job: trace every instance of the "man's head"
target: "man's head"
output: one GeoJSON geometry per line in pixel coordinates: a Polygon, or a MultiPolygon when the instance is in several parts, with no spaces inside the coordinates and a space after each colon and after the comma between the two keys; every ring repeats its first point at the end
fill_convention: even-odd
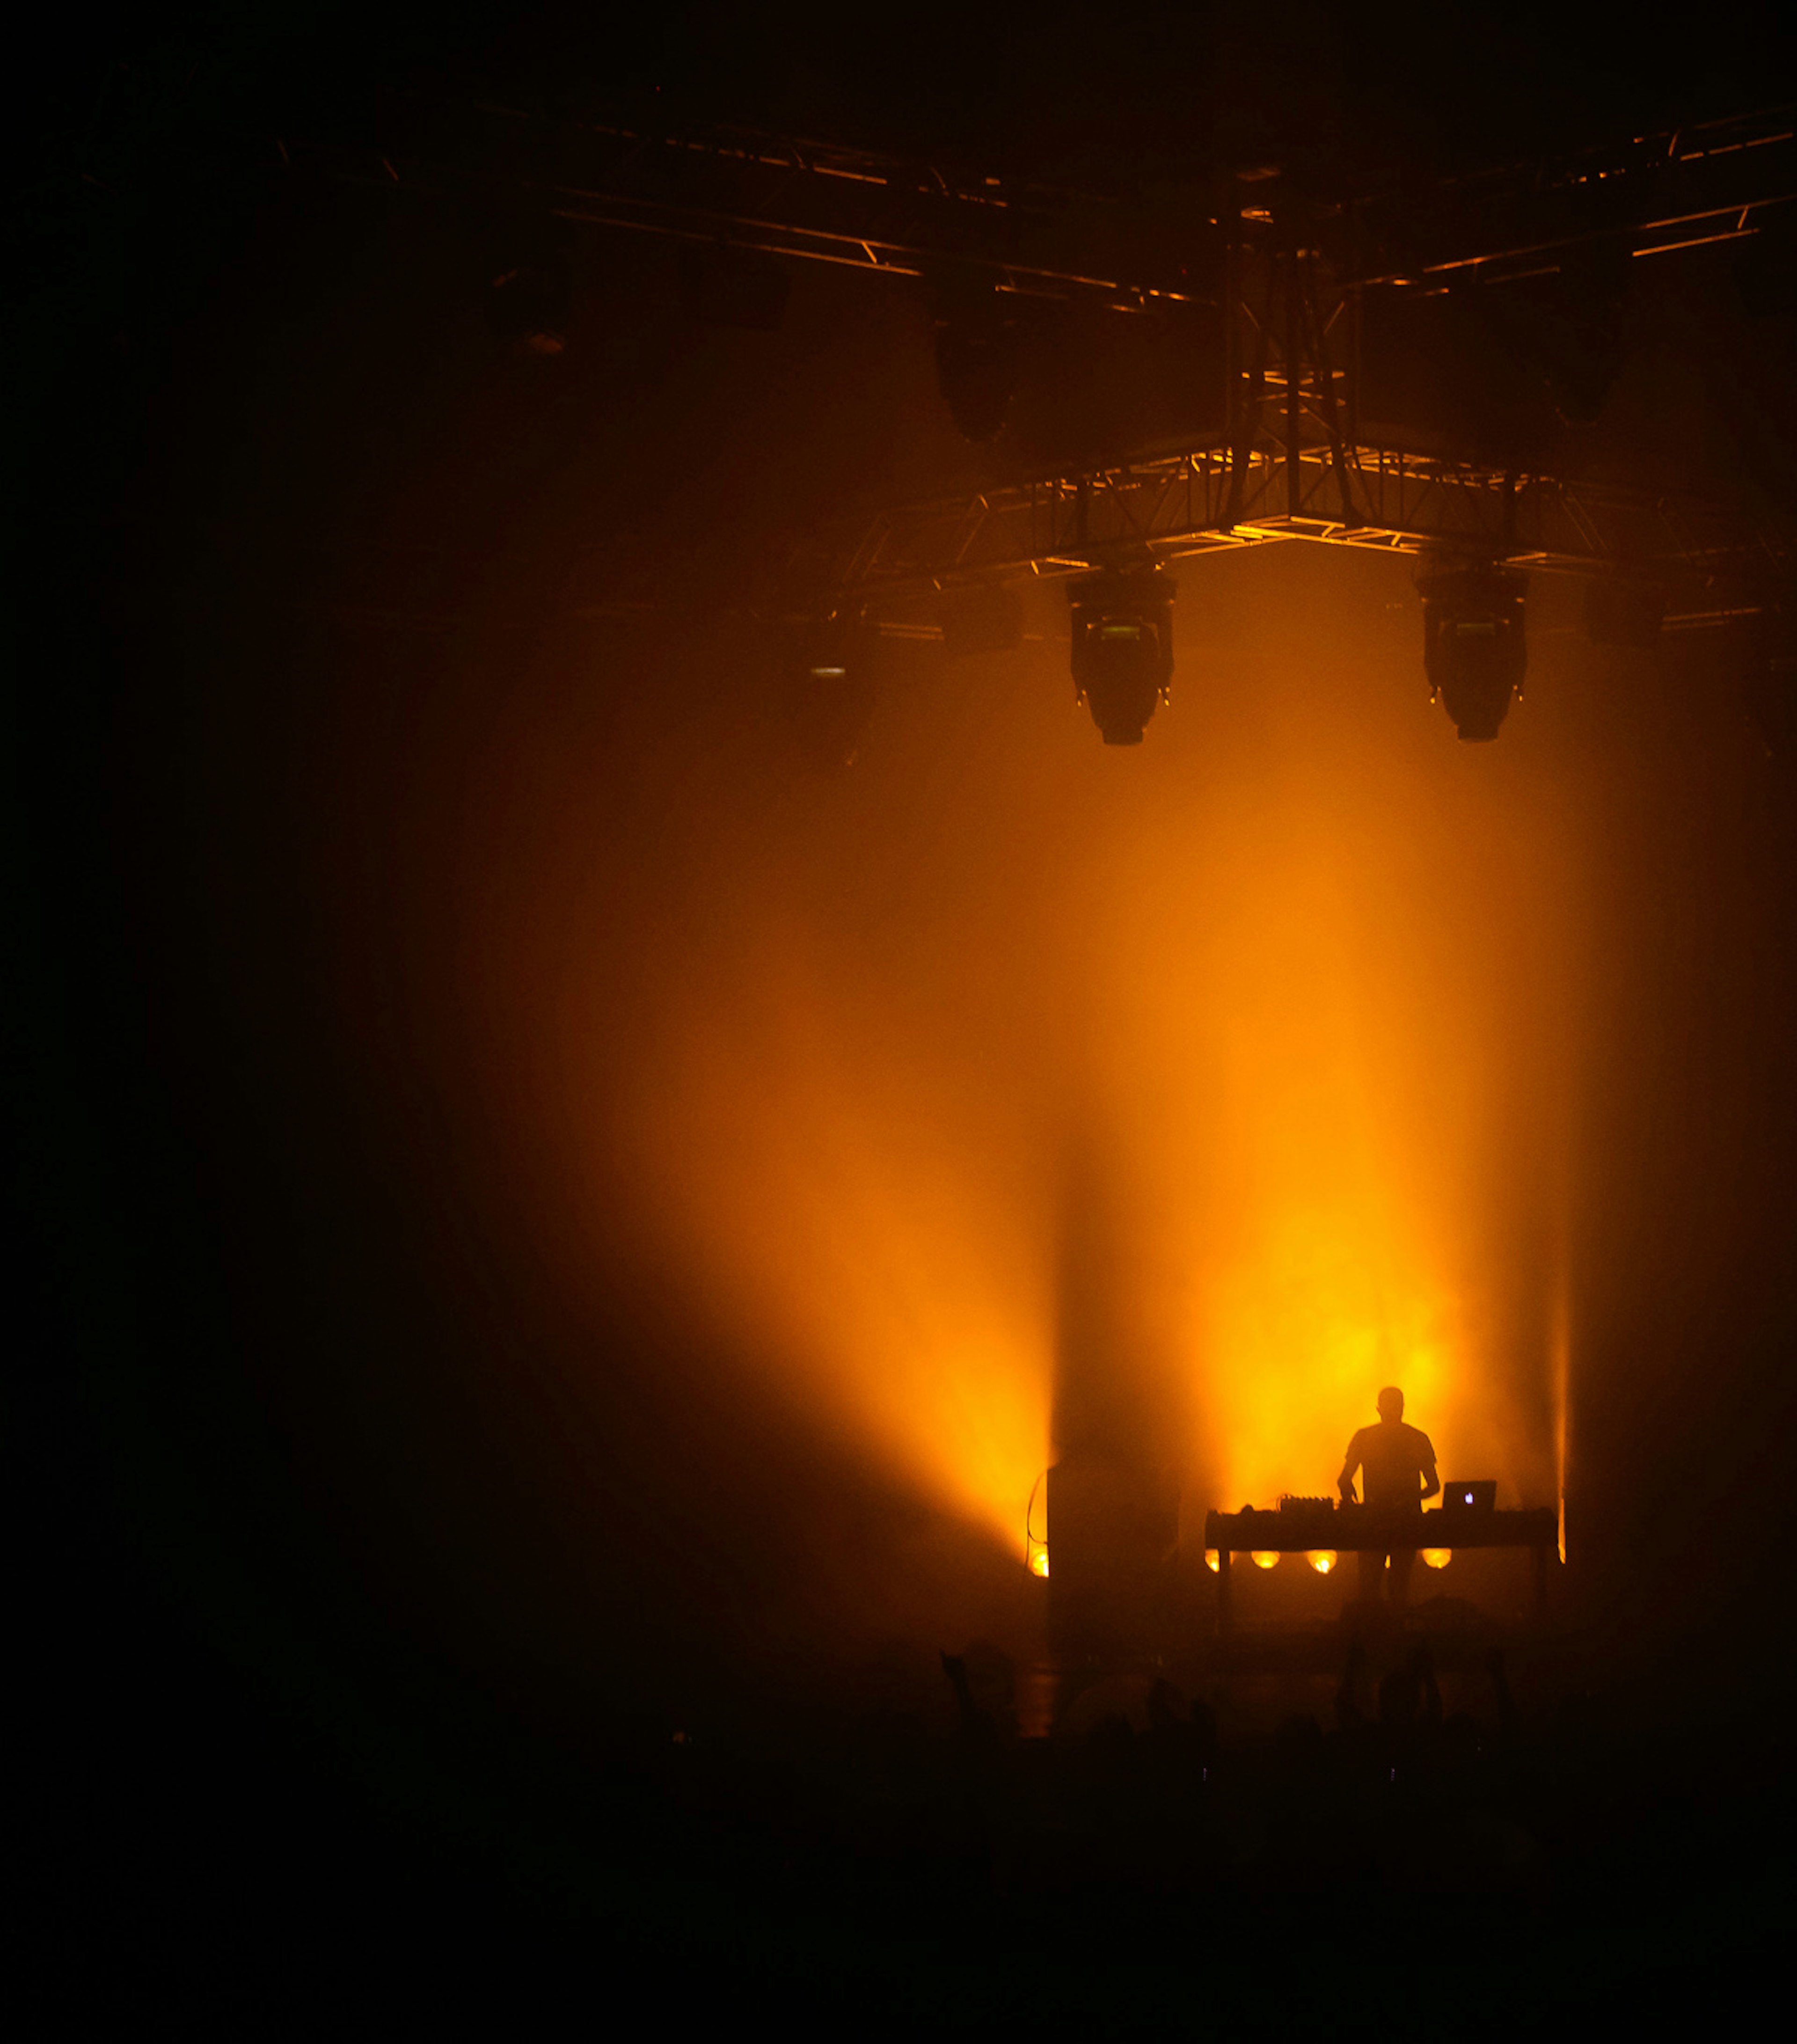
{"type": "Polygon", "coordinates": [[[1379,1392],[1377,1404],[1381,1420],[1388,1423],[1394,1424],[1402,1420],[1404,1402],[1402,1390],[1396,1387],[1388,1386],[1379,1392]]]}

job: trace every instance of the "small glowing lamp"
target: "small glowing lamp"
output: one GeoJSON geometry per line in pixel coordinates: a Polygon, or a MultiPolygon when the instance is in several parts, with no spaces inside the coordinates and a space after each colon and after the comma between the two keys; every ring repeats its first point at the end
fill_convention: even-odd
{"type": "Polygon", "coordinates": [[[1277,1566],[1281,1558],[1281,1552],[1275,1550],[1251,1550],[1251,1558],[1255,1566],[1262,1570],[1270,1570],[1277,1566]]]}
{"type": "Polygon", "coordinates": [[[1325,1550],[1310,1551],[1307,1557],[1311,1567],[1319,1574],[1327,1575],[1335,1567],[1338,1558],[1337,1550],[1325,1550]]]}
{"type": "Polygon", "coordinates": [[[1421,1550],[1421,1558],[1426,1566],[1434,1570],[1439,1570],[1446,1567],[1452,1558],[1452,1550],[1446,1548],[1426,1548],[1421,1550]]]}
{"type": "Polygon", "coordinates": [[[1047,1577],[1050,1572],[1049,1556],[1046,1548],[1043,1547],[1032,1555],[1030,1566],[1031,1572],[1039,1577],[1047,1577]]]}
{"type": "Polygon", "coordinates": [[[1220,1573],[1220,1564],[1218,1550],[1207,1550],[1204,1555],[1205,1566],[1213,1573],[1220,1573]]]}

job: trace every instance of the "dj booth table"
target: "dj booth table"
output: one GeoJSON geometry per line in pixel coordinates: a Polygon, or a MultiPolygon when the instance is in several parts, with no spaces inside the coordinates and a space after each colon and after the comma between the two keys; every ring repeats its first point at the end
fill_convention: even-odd
{"type": "Polygon", "coordinates": [[[1388,1552],[1394,1550],[1519,1548],[1532,1550],[1534,1608],[1538,1619],[1545,1615],[1550,1569],[1558,1554],[1558,1518],[1552,1508],[1509,1510],[1469,1508],[1392,1514],[1354,1504],[1329,1508],[1307,1501],[1304,1508],[1207,1514],[1204,1545],[1217,1555],[1219,1624],[1226,1630],[1232,1622],[1231,1553],[1388,1552]]]}

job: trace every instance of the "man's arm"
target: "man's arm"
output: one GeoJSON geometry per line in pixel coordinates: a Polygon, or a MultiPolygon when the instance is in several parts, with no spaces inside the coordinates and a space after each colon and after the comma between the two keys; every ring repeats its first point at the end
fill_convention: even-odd
{"type": "Polygon", "coordinates": [[[1425,1438],[1424,1452],[1421,1470],[1423,1480],[1420,1497],[1425,1500],[1436,1495],[1442,1488],[1437,1471],[1435,1458],[1432,1446],[1425,1438]]]}
{"type": "Polygon", "coordinates": [[[1356,1502],[1354,1478],[1361,1463],[1361,1435],[1357,1432],[1349,1444],[1344,1464],[1338,1480],[1338,1490],[1342,1502],[1350,1504],[1356,1502]]]}

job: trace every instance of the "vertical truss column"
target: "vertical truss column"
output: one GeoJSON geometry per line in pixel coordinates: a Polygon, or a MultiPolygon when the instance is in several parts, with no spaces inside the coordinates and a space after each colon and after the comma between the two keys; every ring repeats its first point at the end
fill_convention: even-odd
{"type": "Polygon", "coordinates": [[[1354,505],[1354,462],[1346,425],[1356,412],[1352,392],[1338,389],[1348,374],[1331,360],[1330,336],[1342,315],[1355,309],[1323,268],[1312,221],[1299,209],[1253,203],[1260,181],[1237,179],[1227,211],[1230,236],[1226,274],[1226,417],[1231,466],[1227,515],[1232,524],[1251,513],[1260,521],[1327,516],[1351,528],[1361,523],[1354,505]],[[1286,485],[1277,498],[1269,493],[1282,469],[1286,485]]]}
{"type": "Polygon", "coordinates": [[[1277,256],[1284,313],[1283,368],[1285,387],[1284,413],[1287,514],[1294,520],[1302,514],[1304,491],[1301,463],[1302,404],[1306,367],[1300,336],[1299,269],[1301,252],[1288,240],[1277,256]]]}

